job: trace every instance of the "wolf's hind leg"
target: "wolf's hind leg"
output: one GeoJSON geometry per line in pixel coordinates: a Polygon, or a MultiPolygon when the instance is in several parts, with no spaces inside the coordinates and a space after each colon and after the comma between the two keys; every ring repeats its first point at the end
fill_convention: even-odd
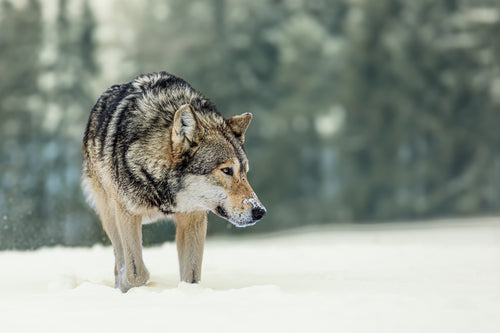
{"type": "Polygon", "coordinates": [[[200,212],[198,213],[180,214],[175,214],[175,218],[177,222],[176,240],[177,244],[181,281],[192,283],[198,283],[201,278],[201,270],[204,245],[207,229],[207,217],[205,212],[200,212]]]}
{"type": "Polygon", "coordinates": [[[142,218],[139,216],[133,215],[124,210],[118,203],[116,206],[116,224],[118,228],[123,249],[124,265],[118,275],[120,279],[118,287],[124,292],[128,291],[130,288],[145,285],[149,277],[149,273],[144,264],[142,254],[142,218]]]}

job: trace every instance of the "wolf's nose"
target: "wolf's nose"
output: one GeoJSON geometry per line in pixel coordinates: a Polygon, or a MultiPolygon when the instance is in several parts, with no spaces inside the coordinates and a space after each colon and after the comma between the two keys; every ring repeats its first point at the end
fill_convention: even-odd
{"type": "Polygon", "coordinates": [[[262,208],[255,208],[253,209],[252,210],[252,217],[254,221],[256,221],[262,219],[266,214],[266,210],[262,208]]]}

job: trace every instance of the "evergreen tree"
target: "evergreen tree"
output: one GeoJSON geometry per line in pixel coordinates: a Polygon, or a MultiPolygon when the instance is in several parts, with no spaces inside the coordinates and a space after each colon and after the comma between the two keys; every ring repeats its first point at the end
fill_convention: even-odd
{"type": "Polygon", "coordinates": [[[53,85],[41,87],[49,109],[53,114],[53,118],[45,129],[43,137],[46,147],[54,147],[46,159],[47,170],[44,176],[45,182],[43,206],[47,230],[58,230],[58,234],[54,236],[56,243],[62,242],[71,245],[91,242],[101,231],[100,227],[84,204],[80,187],[81,153],[80,149],[85,123],[95,100],[90,90],[90,85],[93,77],[97,72],[97,65],[95,59],[96,46],[93,39],[95,22],[87,0],[80,2],[80,10],[78,16],[73,17],[68,10],[68,0],[58,0],[58,13],[53,27],[55,34],[55,40],[49,41],[55,47],[57,56],[44,66],[45,74],[51,76],[55,79],[53,85]]]}
{"type": "Polygon", "coordinates": [[[41,8],[37,0],[30,0],[23,6],[15,6],[9,1],[4,0],[0,4],[0,71],[2,75],[0,82],[0,132],[2,136],[0,143],[0,211],[0,248],[28,247],[25,240],[27,234],[36,233],[37,227],[35,221],[37,203],[35,197],[40,185],[35,176],[39,170],[37,154],[39,147],[37,140],[37,121],[31,115],[32,109],[40,104],[37,88],[37,83],[39,76],[39,57],[42,38],[41,8]]]}
{"type": "MultiPolygon", "coordinates": [[[[343,144],[344,183],[343,192],[344,201],[354,219],[384,219],[433,216],[484,211],[487,206],[492,211],[499,209],[483,193],[486,179],[484,171],[495,155],[495,148],[490,139],[496,134],[484,122],[497,118],[498,106],[494,107],[489,96],[489,87],[493,78],[487,66],[481,62],[481,54],[476,48],[476,41],[484,40],[476,28],[470,26],[464,18],[474,8],[459,1],[436,2],[432,1],[406,2],[394,0],[363,3],[355,9],[361,19],[352,21],[348,36],[351,43],[348,47],[346,62],[344,103],[348,112],[343,144]]],[[[484,50],[492,49],[485,43],[484,50]]]]}
{"type": "Polygon", "coordinates": [[[66,0],[59,0],[56,23],[42,22],[41,7],[37,0],[31,0],[24,6],[14,5],[9,1],[3,0],[0,14],[0,68],[2,75],[0,86],[1,119],[0,124],[2,135],[0,147],[1,158],[0,229],[0,248],[34,248],[42,245],[61,244],[87,244],[95,242],[100,237],[101,229],[84,203],[79,184],[81,164],[80,149],[85,121],[94,102],[89,90],[89,83],[97,72],[97,66],[94,59],[95,45],[92,35],[95,25],[88,1],[82,1],[82,17],[69,17],[66,0]],[[43,55],[41,49],[55,50],[54,57],[43,55]]]}

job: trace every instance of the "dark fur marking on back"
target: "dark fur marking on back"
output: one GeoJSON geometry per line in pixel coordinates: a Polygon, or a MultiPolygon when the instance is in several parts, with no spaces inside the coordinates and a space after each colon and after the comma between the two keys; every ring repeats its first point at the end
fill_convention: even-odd
{"type": "MultiPolygon", "coordinates": [[[[133,172],[129,168],[126,155],[128,151],[128,149],[136,138],[135,134],[126,136],[125,134],[129,134],[127,128],[129,124],[129,118],[130,114],[126,111],[131,111],[127,108],[123,108],[118,116],[116,127],[116,131],[114,134],[114,139],[112,145],[112,156],[115,167],[116,179],[119,180],[119,174],[120,170],[125,171],[129,175],[133,176],[133,172]]],[[[133,105],[135,101],[135,97],[130,98],[129,105],[133,105]]]]}
{"type": "Polygon", "coordinates": [[[171,74],[165,73],[167,72],[161,72],[168,75],[167,77],[163,77],[159,79],[149,87],[152,89],[156,89],[160,90],[167,89],[173,86],[182,87],[180,88],[185,88],[188,86],[190,87],[188,83],[184,80],[171,74]]]}
{"type": "Polygon", "coordinates": [[[105,140],[107,136],[108,132],[108,128],[110,121],[111,121],[119,103],[126,97],[129,92],[129,89],[131,85],[129,82],[125,84],[112,86],[109,90],[113,99],[110,101],[106,100],[102,102],[106,103],[104,107],[100,112],[95,132],[99,139],[101,144],[100,151],[100,155],[103,156],[105,147],[105,140]]]}

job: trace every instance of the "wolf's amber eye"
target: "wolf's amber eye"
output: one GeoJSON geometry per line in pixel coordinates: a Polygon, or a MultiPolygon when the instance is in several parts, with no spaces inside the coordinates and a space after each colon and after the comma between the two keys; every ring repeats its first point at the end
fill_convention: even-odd
{"type": "Polygon", "coordinates": [[[220,170],[225,174],[231,176],[233,175],[233,168],[231,167],[225,167],[221,169],[220,170]]]}

